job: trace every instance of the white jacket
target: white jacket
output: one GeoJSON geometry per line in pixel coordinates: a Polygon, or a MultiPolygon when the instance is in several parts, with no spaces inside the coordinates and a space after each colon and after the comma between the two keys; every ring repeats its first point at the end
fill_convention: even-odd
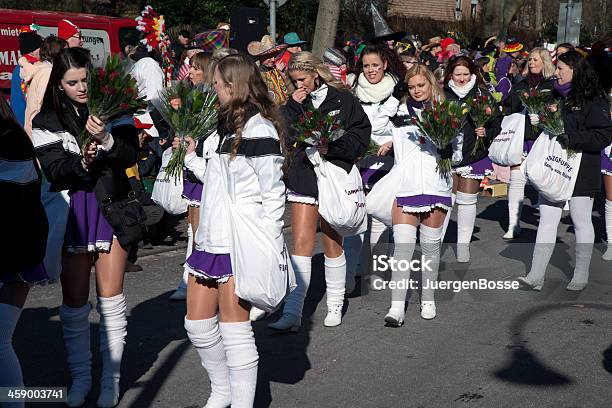
{"type": "Polygon", "coordinates": [[[204,157],[197,157],[195,152],[186,156],[185,164],[204,184],[200,210],[200,219],[195,239],[197,250],[218,254],[230,253],[229,216],[227,207],[226,184],[230,192],[230,196],[234,196],[241,211],[277,239],[282,238],[283,218],[285,203],[285,188],[282,171],[283,161],[278,135],[272,123],[257,113],[247,121],[242,133],[242,139],[236,157],[230,161],[231,144],[235,135],[224,138],[219,148],[216,148],[219,138],[216,134],[205,140],[204,157]],[[230,176],[225,184],[222,178],[226,171],[221,166],[227,166],[230,176]]]}
{"type": "MultiPolygon", "coordinates": [[[[404,175],[398,188],[396,196],[401,197],[408,197],[420,195],[432,195],[450,197],[452,189],[452,180],[450,176],[446,178],[441,176],[437,169],[437,163],[439,156],[437,149],[428,139],[424,137],[416,126],[411,124],[406,126],[396,127],[391,124],[389,126],[392,131],[395,166],[400,166],[404,175]]],[[[453,141],[453,153],[452,162],[457,163],[461,161],[462,136],[453,141]]],[[[410,115],[405,104],[398,109],[398,116],[410,115]]],[[[421,110],[415,109],[415,114],[420,115],[421,110]]]]}
{"type": "Polygon", "coordinates": [[[372,140],[379,145],[392,141],[392,133],[390,127],[389,119],[397,114],[399,105],[399,101],[391,95],[386,100],[380,103],[362,103],[361,105],[369,120],[372,128],[371,133],[371,140],[372,140]]]}
{"type": "Polygon", "coordinates": [[[132,67],[129,74],[136,80],[138,89],[138,96],[143,97],[148,101],[149,101],[159,98],[160,93],[164,88],[164,74],[160,66],[153,58],[146,57],[137,61],[132,67]]]}

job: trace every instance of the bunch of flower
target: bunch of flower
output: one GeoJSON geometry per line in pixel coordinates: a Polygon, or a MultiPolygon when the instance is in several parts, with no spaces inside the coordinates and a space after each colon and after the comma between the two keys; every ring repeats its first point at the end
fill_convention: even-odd
{"type": "Polygon", "coordinates": [[[217,106],[217,96],[212,88],[203,86],[191,87],[184,82],[179,82],[163,90],[156,104],[161,115],[181,140],[180,146],[174,152],[165,169],[167,177],[173,176],[177,180],[183,171],[186,148],[184,138],[189,136],[196,140],[204,140],[216,129],[218,113],[217,106]]]}
{"type": "Polygon", "coordinates": [[[529,114],[539,114],[545,108],[551,97],[551,93],[550,90],[543,90],[531,89],[521,92],[519,95],[520,100],[527,109],[529,114]]]}
{"type": "MultiPolygon", "coordinates": [[[[108,58],[104,67],[90,69],[88,77],[88,100],[87,105],[90,115],[98,117],[102,121],[107,123],[123,116],[130,116],[143,113],[147,106],[145,99],[138,96],[136,81],[131,77],[126,63],[117,54],[108,58]]],[[[81,148],[84,152],[86,146],[92,141],[92,136],[85,130],[81,137],[81,148]]]]}
{"type": "Polygon", "coordinates": [[[556,136],[558,141],[560,141],[562,146],[568,151],[568,155],[572,157],[576,152],[566,147],[568,142],[568,137],[565,131],[563,119],[559,108],[561,102],[557,100],[545,105],[539,115],[539,122],[537,126],[551,136],[556,136]]]}
{"type": "Polygon", "coordinates": [[[344,130],[341,128],[341,124],[337,116],[325,115],[316,110],[306,110],[305,112],[293,126],[299,133],[296,141],[305,143],[312,146],[324,146],[338,139],[344,134],[344,130]]]}
{"type": "MultiPolygon", "coordinates": [[[[467,114],[469,109],[464,105],[456,101],[446,100],[442,101],[436,100],[422,110],[420,116],[416,116],[412,117],[412,123],[418,127],[422,134],[434,144],[439,150],[443,150],[451,144],[463,126],[467,114]]],[[[452,163],[450,158],[438,159],[437,166],[438,172],[445,177],[449,177],[452,163]]]]}
{"type": "MultiPolygon", "coordinates": [[[[494,115],[495,109],[498,109],[494,98],[488,95],[478,95],[466,101],[469,107],[469,114],[476,128],[483,128],[490,122],[494,115]]],[[[477,151],[485,149],[485,144],[483,138],[476,138],[476,142],[474,148],[471,153],[473,157],[477,151]]]]}

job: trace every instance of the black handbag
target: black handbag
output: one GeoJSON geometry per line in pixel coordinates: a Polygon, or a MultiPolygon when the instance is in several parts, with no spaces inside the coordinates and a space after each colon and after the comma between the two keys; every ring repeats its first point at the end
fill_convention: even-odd
{"type": "Polygon", "coordinates": [[[127,198],[114,200],[107,193],[102,183],[96,183],[95,191],[96,196],[101,212],[111,226],[116,237],[120,244],[124,247],[140,242],[146,236],[146,226],[145,228],[146,215],[142,205],[133,191],[130,191],[127,198]]]}

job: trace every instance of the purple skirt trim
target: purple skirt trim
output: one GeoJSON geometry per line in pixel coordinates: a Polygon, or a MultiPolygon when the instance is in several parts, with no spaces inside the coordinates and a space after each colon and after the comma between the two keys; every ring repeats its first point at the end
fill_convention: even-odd
{"type": "Polygon", "coordinates": [[[606,155],[604,150],[602,150],[601,153],[601,173],[605,174],[606,175],[612,176],[612,159],[606,155]]]}
{"type": "Polygon", "coordinates": [[[190,204],[200,204],[203,188],[203,183],[194,183],[184,179],[183,184],[183,188],[182,197],[189,200],[190,204]]]}
{"type": "Polygon", "coordinates": [[[491,161],[487,156],[479,161],[471,164],[455,168],[455,172],[459,175],[464,178],[477,179],[483,179],[488,175],[492,174],[493,170],[493,166],[491,161]]]}
{"type": "Polygon", "coordinates": [[[370,189],[373,187],[376,182],[377,182],[390,172],[386,169],[384,169],[359,168],[363,184],[365,188],[370,189]]]}
{"type": "Polygon", "coordinates": [[[46,272],[43,261],[38,264],[23,271],[19,273],[12,273],[0,278],[0,282],[4,283],[17,282],[22,282],[31,285],[42,285],[46,284],[50,280],[46,272]]]}
{"type": "Polygon", "coordinates": [[[230,256],[229,254],[214,254],[194,249],[192,253],[186,261],[186,265],[189,272],[198,277],[206,279],[221,280],[226,280],[233,275],[230,256]]]}
{"type": "Polygon", "coordinates": [[[67,223],[64,242],[64,247],[67,252],[76,253],[99,252],[109,252],[113,238],[113,232],[112,228],[100,211],[94,192],[88,192],[81,190],[70,193],[70,200],[67,223]]]}
{"type": "Polygon", "coordinates": [[[409,212],[414,211],[418,212],[425,211],[429,211],[434,208],[437,207],[445,209],[450,209],[452,206],[452,202],[451,197],[440,196],[436,195],[427,195],[424,194],[420,195],[405,197],[396,197],[397,206],[405,208],[409,212]]]}

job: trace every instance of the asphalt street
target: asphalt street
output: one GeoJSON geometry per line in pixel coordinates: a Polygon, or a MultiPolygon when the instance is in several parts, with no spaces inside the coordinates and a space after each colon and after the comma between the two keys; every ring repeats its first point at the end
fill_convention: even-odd
{"type": "MultiPolygon", "coordinates": [[[[571,221],[565,216],[559,228],[559,239],[543,291],[499,290],[440,291],[436,294],[438,315],[433,321],[422,320],[418,311],[419,293],[411,291],[404,327],[385,328],[383,319],[390,302],[390,291],[368,291],[365,275],[353,296],[347,299],[342,326],[323,328],[325,310],[323,259],[319,246],[313,259],[313,280],[308,294],[302,328],[298,334],[276,334],[267,329],[266,324],[279,315],[253,324],[260,356],[256,407],[505,407],[606,408],[612,406],[612,264],[601,261],[602,244],[594,249],[591,270],[591,282],[584,292],[576,294],[564,290],[571,277],[574,251],[571,221]]],[[[118,407],[203,407],[210,390],[206,374],[183,329],[184,303],[167,301],[181,276],[185,245],[178,244],[141,252],[140,263],[145,271],[126,275],[125,289],[128,305],[128,333],[121,380],[122,398],[118,407]]],[[[453,244],[444,247],[439,280],[464,281],[483,279],[509,281],[524,274],[531,262],[538,212],[526,206],[521,239],[510,244],[501,240],[507,220],[505,199],[480,198],[470,264],[456,264],[453,244]]],[[[58,313],[61,297],[59,284],[35,288],[31,293],[14,338],[27,386],[65,386],[69,383],[58,313]]],[[[94,360],[94,385],[99,377],[98,315],[91,313],[94,360]]],[[[598,244],[604,231],[600,196],[593,218],[598,244]]],[[[95,407],[97,386],[85,406],[95,407]]],[[[457,234],[454,221],[447,232],[450,239],[457,234]]],[[[286,240],[291,241],[291,227],[286,228],[286,240]]],[[[95,304],[93,278],[91,301],[95,304]]],[[[30,406],[61,406],[49,404],[31,404],[30,406]]]]}

